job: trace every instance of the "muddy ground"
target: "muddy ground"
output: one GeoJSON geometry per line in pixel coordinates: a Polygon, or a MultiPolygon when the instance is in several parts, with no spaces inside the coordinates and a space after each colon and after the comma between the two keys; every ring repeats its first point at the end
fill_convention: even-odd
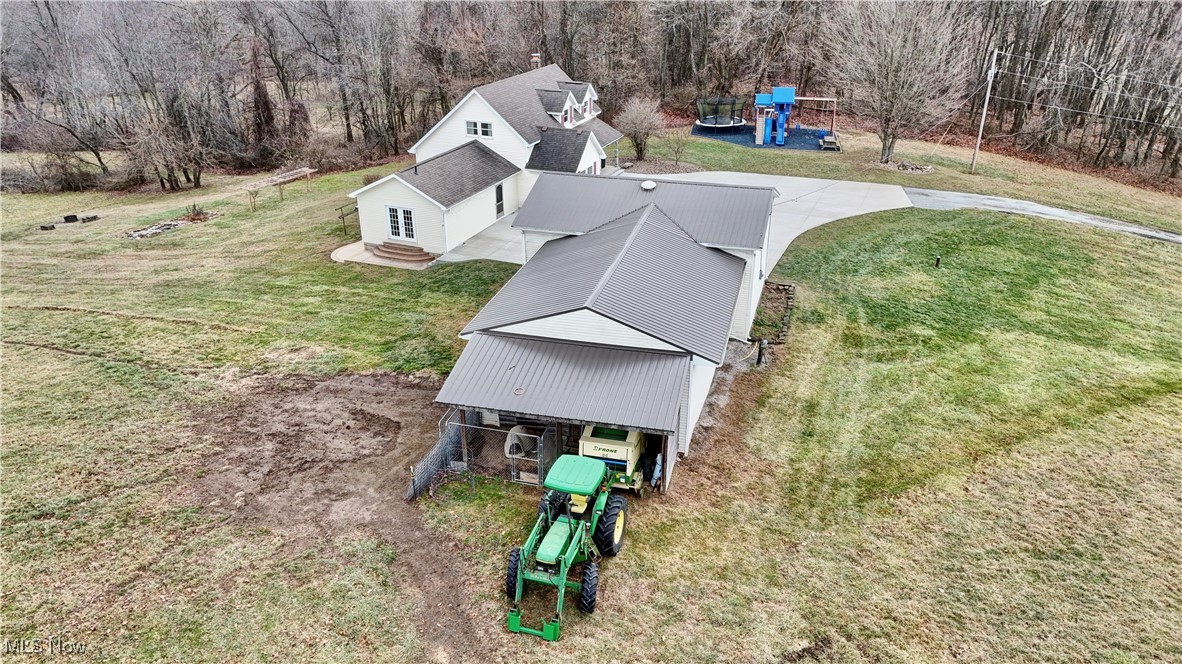
{"type": "Polygon", "coordinates": [[[198,492],[211,509],[225,511],[232,522],[265,528],[284,535],[294,550],[315,547],[339,534],[364,532],[394,545],[416,606],[414,613],[420,638],[432,662],[491,661],[502,638],[498,624],[491,624],[472,598],[482,585],[461,563],[467,558],[459,543],[423,527],[418,510],[403,500],[409,477],[409,469],[437,439],[437,421],[444,411],[432,402],[441,384],[437,378],[381,374],[345,374],[325,379],[281,378],[243,389],[230,404],[201,415],[200,431],[222,450],[208,462],[205,474],[197,483],[198,492]]]}

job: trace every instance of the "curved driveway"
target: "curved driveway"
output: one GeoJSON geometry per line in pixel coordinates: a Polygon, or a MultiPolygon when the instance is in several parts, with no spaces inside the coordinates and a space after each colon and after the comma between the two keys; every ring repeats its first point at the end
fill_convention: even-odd
{"type": "Polygon", "coordinates": [[[941,210],[974,208],[1026,215],[1086,225],[1182,245],[1182,235],[1140,226],[1098,216],[1055,208],[1027,201],[992,196],[901,187],[894,185],[722,171],[707,171],[682,174],[649,176],[627,172],[621,175],[637,178],[648,177],[740,185],[770,186],[777,188],[780,194],[773,206],[769,258],[776,263],[792,241],[802,233],[822,224],[839,219],[877,211],[910,207],[941,210]]]}

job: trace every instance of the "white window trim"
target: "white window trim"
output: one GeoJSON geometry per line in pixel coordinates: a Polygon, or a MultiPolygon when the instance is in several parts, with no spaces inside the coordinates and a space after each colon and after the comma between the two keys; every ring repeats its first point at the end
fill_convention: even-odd
{"type": "Polygon", "coordinates": [[[493,138],[493,126],[491,122],[478,122],[478,136],[482,138],[493,138]],[[487,127],[487,135],[485,131],[487,127]]]}
{"type": "Polygon", "coordinates": [[[415,208],[407,206],[385,205],[386,212],[385,227],[387,239],[400,242],[419,244],[418,237],[419,230],[415,208]],[[414,238],[408,238],[405,233],[405,227],[403,217],[403,211],[409,211],[411,215],[412,232],[414,233],[414,238]],[[396,210],[398,215],[398,221],[399,235],[393,235],[391,232],[391,210],[396,210]]]}
{"type": "Polygon", "coordinates": [[[479,136],[480,128],[480,122],[471,120],[465,120],[465,130],[467,136],[479,136]]]}

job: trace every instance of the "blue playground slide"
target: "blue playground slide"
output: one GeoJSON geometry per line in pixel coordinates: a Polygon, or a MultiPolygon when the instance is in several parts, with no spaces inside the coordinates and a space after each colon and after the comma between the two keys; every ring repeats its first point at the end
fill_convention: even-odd
{"type": "Polygon", "coordinates": [[[758,111],[762,108],[772,108],[774,115],[770,121],[765,123],[763,140],[764,144],[770,144],[774,130],[776,138],[776,145],[783,146],[787,135],[791,111],[791,107],[795,100],[795,87],[774,87],[771,94],[759,93],[755,94],[754,105],[758,111]]]}

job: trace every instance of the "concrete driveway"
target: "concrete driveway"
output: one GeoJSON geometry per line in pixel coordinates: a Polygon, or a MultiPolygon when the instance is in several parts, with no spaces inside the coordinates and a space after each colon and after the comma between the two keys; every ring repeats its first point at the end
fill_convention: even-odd
{"type": "Polygon", "coordinates": [[[504,217],[451,251],[444,254],[438,258],[436,262],[458,262],[481,259],[494,260],[518,264],[524,264],[524,250],[521,232],[510,228],[516,216],[515,212],[504,217]]]}
{"type": "Polygon", "coordinates": [[[1151,239],[1182,244],[1182,235],[1136,225],[1100,216],[1061,209],[1027,201],[995,196],[912,188],[906,188],[905,191],[915,207],[938,210],[973,208],[1034,216],[1072,223],[1087,225],[1114,231],[1128,233],[1151,239]]]}
{"type": "Polygon", "coordinates": [[[650,178],[723,184],[776,187],[780,194],[773,204],[769,245],[769,266],[777,263],[793,240],[806,231],[826,223],[848,217],[884,210],[912,207],[912,203],[902,186],[734,172],[707,171],[682,174],[646,176],[642,174],[624,173],[627,177],[645,179],[650,178]]]}

